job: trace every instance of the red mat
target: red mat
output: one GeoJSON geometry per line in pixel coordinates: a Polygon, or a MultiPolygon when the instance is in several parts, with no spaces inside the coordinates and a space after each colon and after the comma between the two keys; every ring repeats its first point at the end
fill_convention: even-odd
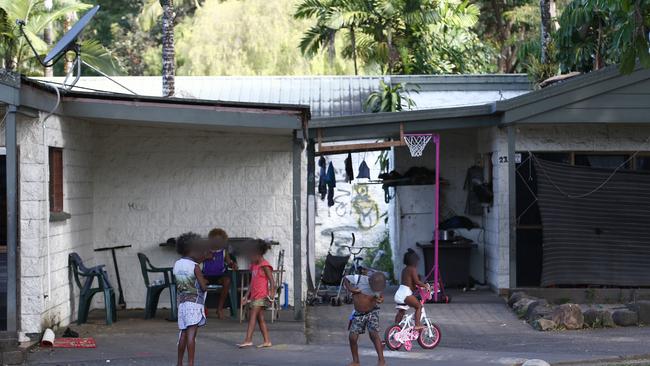
{"type": "Polygon", "coordinates": [[[55,339],[53,346],[55,348],[96,348],[96,343],[93,337],[87,338],[59,338],[55,339]]]}

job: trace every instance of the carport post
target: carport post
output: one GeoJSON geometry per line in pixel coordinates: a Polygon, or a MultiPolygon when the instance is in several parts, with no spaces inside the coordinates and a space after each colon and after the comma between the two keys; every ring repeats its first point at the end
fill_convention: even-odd
{"type": "Polygon", "coordinates": [[[16,106],[10,104],[8,107],[5,125],[6,165],[6,192],[7,214],[7,289],[6,301],[7,331],[13,333],[17,332],[18,328],[17,317],[17,229],[18,216],[17,213],[17,159],[16,106]]]}
{"type": "Polygon", "coordinates": [[[294,320],[302,320],[304,316],[303,290],[303,283],[304,279],[302,265],[302,254],[301,245],[302,239],[301,206],[301,197],[302,177],[301,179],[303,145],[301,140],[294,136],[293,141],[293,169],[292,198],[293,207],[292,211],[293,223],[293,276],[294,320]]]}
{"type": "Polygon", "coordinates": [[[516,233],[517,226],[516,217],[516,163],[515,159],[516,151],[516,131],[514,126],[507,126],[507,153],[508,173],[507,177],[508,181],[508,204],[509,242],[509,287],[514,289],[517,285],[517,281],[516,242],[517,238],[516,233]]]}

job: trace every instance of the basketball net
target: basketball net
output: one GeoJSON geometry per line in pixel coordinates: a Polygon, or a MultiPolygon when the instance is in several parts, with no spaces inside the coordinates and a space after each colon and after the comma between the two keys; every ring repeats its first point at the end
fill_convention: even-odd
{"type": "Polygon", "coordinates": [[[412,157],[421,157],[426,146],[433,136],[430,134],[414,134],[412,135],[404,135],[404,141],[408,147],[412,157]]]}

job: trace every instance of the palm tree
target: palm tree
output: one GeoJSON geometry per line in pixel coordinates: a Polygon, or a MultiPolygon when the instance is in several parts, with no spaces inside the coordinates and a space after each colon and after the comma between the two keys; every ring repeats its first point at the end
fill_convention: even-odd
{"type": "Polygon", "coordinates": [[[545,64],[549,63],[550,59],[549,54],[549,48],[551,40],[551,26],[552,22],[551,13],[551,0],[540,0],[541,22],[541,63],[545,64]]]}
{"type": "Polygon", "coordinates": [[[168,97],[174,96],[175,92],[175,60],[174,27],[177,18],[192,13],[197,9],[201,7],[200,0],[181,0],[176,5],[176,9],[173,0],[146,0],[141,13],[138,19],[143,30],[148,32],[157,22],[162,15],[162,68],[163,96],[168,97]]]}
{"type": "Polygon", "coordinates": [[[163,8],[162,19],[162,70],[163,92],[163,96],[168,97],[173,97],[175,93],[175,58],[174,35],[174,15],[173,0],[161,0],[162,10],[163,8]]]}
{"type": "MultiPolygon", "coordinates": [[[[52,25],[58,22],[63,22],[67,14],[72,14],[91,7],[76,0],[69,0],[58,2],[49,9],[43,1],[37,0],[0,0],[0,54],[4,55],[0,66],[6,69],[30,75],[43,75],[44,71],[25,39],[17,29],[16,20],[25,20],[24,31],[39,55],[45,55],[49,48],[44,36],[47,34],[46,29],[58,29],[52,25]]],[[[107,73],[116,73],[120,71],[120,67],[110,53],[95,41],[91,40],[80,41],[84,56],[84,60],[89,64],[102,70],[107,73]]],[[[53,38],[54,34],[50,31],[49,35],[53,38]]]]}
{"type": "Polygon", "coordinates": [[[471,47],[481,44],[479,37],[470,29],[478,20],[479,10],[477,6],[462,0],[450,0],[437,2],[426,0],[303,0],[293,15],[297,18],[315,19],[317,23],[304,33],[300,46],[304,55],[309,57],[328,47],[331,35],[345,35],[345,46],[342,52],[343,56],[357,63],[357,58],[363,61],[364,65],[379,68],[382,73],[404,73],[476,72],[476,70],[468,70],[466,66],[477,62],[477,68],[490,59],[471,47]]]}
{"type": "MultiPolygon", "coordinates": [[[[306,31],[300,43],[301,52],[308,57],[312,57],[322,49],[327,48],[330,65],[334,64],[336,55],[335,44],[336,34],[342,29],[339,27],[334,27],[330,24],[330,20],[337,7],[343,5],[343,2],[338,0],[306,0],[298,5],[294,14],[294,18],[299,19],[305,19],[316,18],[316,24],[306,31]]],[[[356,59],[354,59],[355,69],[355,74],[357,74],[356,59]]],[[[353,25],[349,28],[353,31],[353,25]]]]}

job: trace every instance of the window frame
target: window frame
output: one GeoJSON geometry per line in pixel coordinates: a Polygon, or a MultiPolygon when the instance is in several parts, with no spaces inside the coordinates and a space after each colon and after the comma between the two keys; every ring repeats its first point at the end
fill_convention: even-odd
{"type": "Polygon", "coordinates": [[[64,209],[63,174],[64,174],[63,163],[63,148],[50,146],[48,151],[49,185],[48,183],[49,191],[49,204],[51,213],[63,213],[64,209]]]}

